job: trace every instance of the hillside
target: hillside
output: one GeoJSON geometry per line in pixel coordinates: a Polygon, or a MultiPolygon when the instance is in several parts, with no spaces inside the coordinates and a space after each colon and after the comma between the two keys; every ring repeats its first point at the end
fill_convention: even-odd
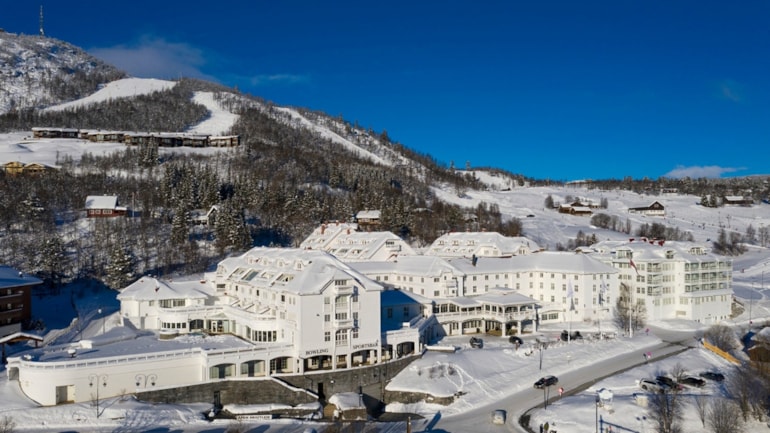
{"type": "Polygon", "coordinates": [[[94,92],[99,85],[125,76],[123,72],[89,55],[79,48],[65,42],[50,38],[14,34],[0,31],[0,114],[12,111],[33,108],[37,109],[65,101],[77,99],[94,92]]]}
{"type": "Polygon", "coordinates": [[[389,139],[386,132],[375,132],[337,117],[296,107],[283,107],[214,83],[188,79],[174,81],[130,78],[106,79],[119,73],[62,42],[45,38],[0,34],[5,54],[20,59],[11,73],[0,76],[4,89],[18,88],[14,77],[23,75],[28,85],[22,93],[41,109],[10,110],[0,116],[0,162],[42,163],[56,168],[42,177],[0,176],[0,216],[6,223],[0,232],[6,241],[0,249],[0,261],[38,274],[50,282],[92,277],[117,286],[121,281],[107,275],[112,264],[129,257],[130,275],[196,272],[220,258],[256,245],[297,246],[321,221],[350,220],[359,210],[382,210],[381,230],[392,231],[420,249],[447,231],[493,231],[512,236],[526,235],[548,250],[568,249],[600,239],[645,235],[658,237],[685,236],[699,241],[716,240],[726,230],[732,242],[766,246],[770,225],[762,199],[768,197],[768,183],[762,178],[706,179],[611,180],[566,184],[537,180],[491,168],[456,169],[389,139]],[[230,148],[166,148],[150,145],[129,147],[118,143],[94,143],[78,139],[30,139],[31,128],[40,126],[127,131],[184,132],[200,134],[234,134],[240,136],[241,146],[230,148]],[[88,224],[81,215],[86,195],[116,195],[121,203],[131,208],[132,219],[88,224]],[[546,201],[563,204],[578,199],[607,205],[595,211],[614,223],[614,229],[589,217],[565,216],[546,206],[546,201]],[[53,97],[50,78],[70,69],[77,71],[69,81],[94,84],[76,97],[53,97]],[[754,199],[754,207],[702,207],[704,198],[740,195],[754,199]],[[653,219],[628,213],[629,207],[646,206],[657,200],[670,210],[665,218],[653,219]],[[194,225],[192,216],[218,205],[221,217],[211,226],[194,225]],[[664,188],[677,193],[662,195],[664,188]]]}

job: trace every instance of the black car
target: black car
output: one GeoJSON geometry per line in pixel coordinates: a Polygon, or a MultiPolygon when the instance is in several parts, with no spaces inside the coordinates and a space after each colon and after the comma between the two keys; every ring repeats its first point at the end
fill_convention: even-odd
{"type": "Polygon", "coordinates": [[[674,388],[676,387],[676,383],[672,378],[665,376],[657,376],[655,381],[670,388],[674,388]]]}
{"type": "Polygon", "coordinates": [[[707,371],[708,372],[704,372],[700,373],[700,376],[706,379],[718,382],[722,382],[725,378],[723,374],[717,372],[713,372],[707,371]]]}
{"type": "Polygon", "coordinates": [[[478,337],[471,337],[469,342],[472,348],[483,348],[483,339],[478,337]]]}
{"type": "Polygon", "coordinates": [[[705,386],[705,380],[701,379],[702,378],[692,376],[688,376],[683,378],[679,381],[679,383],[684,385],[697,387],[701,387],[705,386]]]}
{"type": "Polygon", "coordinates": [[[558,378],[554,376],[550,375],[551,376],[546,376],[541,378],[537,381],[535,382],[534,387],[534,388],[539,389],[543,389],[543,388],[555,385],[558,383],[558,378]]]}
{"type": "Polygon", "coordinates": [[[656,378],[656,382],[670,390],[682,390],[682,386],[675,381],[671,378],[667,376],[657,376],[656,378]]]}

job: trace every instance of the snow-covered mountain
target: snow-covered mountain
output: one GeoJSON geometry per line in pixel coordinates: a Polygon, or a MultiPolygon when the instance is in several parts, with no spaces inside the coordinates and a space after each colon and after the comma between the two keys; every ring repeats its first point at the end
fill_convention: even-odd
{"type": "Polygon", "coordinates": [[[0,114],[15,110],[29,108],[39,108],[82,97],[96,90],[98,85],[124,76],[124,73],[92,56],[81,49],[63,41],[39,36],[21,35],[0,31],[0,114]]]}

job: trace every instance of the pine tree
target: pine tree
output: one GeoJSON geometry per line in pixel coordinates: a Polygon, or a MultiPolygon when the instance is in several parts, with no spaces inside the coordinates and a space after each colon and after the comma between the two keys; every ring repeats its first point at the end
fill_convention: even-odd
{"type": "Polygon", "coordinates": [[[116,290],[125,287],[135,279],[137,260],[133,252],[127,244],[121,242],[115,244],[110,252],[109,261],[106,267],[106,272],[105,281],[108,286],[116,290]]]}
{"type": "Polygon", "coordinates": [[[53,236],[43,239],[39,249],[39,253],[35,267],[38,274],[46,283],[56,288],[60,286],[64,277],[66,276],[65,271],[67,267],[64,242],[58,235],[54,234],[53,236]]]}
{"type": "Polygon", "coordinates": [[[172,224],[171,231],[171,243],[176,246],[183,245],[189,239],[190,223],[191,218],[190,216],[190,212],[182,206],[177,206],[175,209],[171,224],[172,224]]]}

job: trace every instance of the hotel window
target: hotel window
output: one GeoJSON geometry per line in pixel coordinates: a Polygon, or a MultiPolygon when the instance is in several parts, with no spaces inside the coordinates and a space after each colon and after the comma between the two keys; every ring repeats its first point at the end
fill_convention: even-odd
{"type": "Polygon", "coordinates": [[[325,331],[324,334],[324,341],[326,342],[330,342],[331,338],[330,331],[325,331]]]}

